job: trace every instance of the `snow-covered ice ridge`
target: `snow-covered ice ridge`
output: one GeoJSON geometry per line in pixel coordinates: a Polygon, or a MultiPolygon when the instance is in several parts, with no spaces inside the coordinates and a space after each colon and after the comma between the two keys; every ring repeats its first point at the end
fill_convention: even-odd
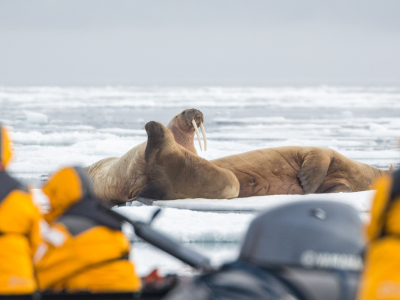
{"type": "MultiPolygon", "coordinates": [[[[171,208],[186,209],[198,211],[210,211],[233,212],[257,212],[282,204],[305,200],[318,201],[334,201],[344,203],[352,206],[360,212],[369,211],[372,198],[376,191],[362,191],[364,192],[348,193],[312,194],[304,195],[284,195],[256,196],[247,198],[225,199],[188,199],[176,200],[154,201],[153,206],[164,208],[171,208]]],[[[128,203],[127,206],[136,207],[143,207],[143,204],[137,201],[128,203]]]]}

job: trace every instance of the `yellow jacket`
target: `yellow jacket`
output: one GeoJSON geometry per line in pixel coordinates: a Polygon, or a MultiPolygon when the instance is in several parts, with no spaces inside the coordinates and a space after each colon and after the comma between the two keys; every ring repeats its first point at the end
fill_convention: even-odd
{"type": "MultiPolygon", "coordinates": [[[[40,240],[39,235],[39,227],[40,215],[38,209],[34,204],[30,193],[27,188],[11,177],[3,170],[0,173],[0,295],[19,294],[31,294],[37,289],[32,259],[40,240]]],[[[6,167],[11,157],[11,148],[7,133],[4,127],[0,126],[0,165],[2,170],[6,167]]]]}
{"type": "Polygon", "coordinates": [[[4,126],[0,124],[0,166],[1,168],[5,168],[9,163],[12,157],[12,150],[11,143],[8,132],[4,126]]]}
{"type": "Polygon", "coordinates": [[[118,292],[135,292],[141,289],[141,279],[136,275],[134,265],[129,261],[130,243],[120,230],[121,222],[112,219],[103,212],[97,209],[97,203],[92,194],[89,180],[81,168],[71,168],[63,169],[55,174],[43,188],[44,193],[49,197],[52,210],[43,217],[51,224],[43,230],[43,237],[44,241],[38,249],[36,264],[39,289],[43,291],[59,292],[64,291],[72,293],[74,292],[87,291],[95,293],[118,292]]]}
{"type": "Polygon", "coordinates": [[[373,203],[371,211],[371,221],[366,230],[369,246],[366,253],[365,266],[360,285],[358,297],[359,300],[386,299],[400,299],[400,172],[396,171],[392,176],[385,176],[381,178],[373,185],[373,189],[377,190],[373,203]]]}

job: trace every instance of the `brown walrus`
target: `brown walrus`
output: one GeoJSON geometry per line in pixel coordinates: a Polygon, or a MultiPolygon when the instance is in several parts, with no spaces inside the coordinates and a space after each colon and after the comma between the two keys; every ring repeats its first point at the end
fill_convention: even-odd
{"type": "MultiPolygon", "coordinates": [[[[199,198],[223,198],[244,197],[279,194],[296,194],[350,192],[368,190],[371,182],[385,171],[350,159],[331,149],[311,147],[287,147],[263,149],[209,161],[218,168],[214,168],[203,159],[198,157],[193,143],[194,132],[193,121],[199,126],[204,122],[202,113],[193,109],[184,111],[173,118],[166,128],[159,123],[151,122],[162,129],[167,137],[165,141],[149,145],[145,142],[137,146],[120,158],[108,158],[100,161],[88,167],[89,174],[93,179],[95,192],[98,197],[115,202],[125,202],[138,196],[140,191],[140,197],[160,199],[199,198]],[[240,183],[240,191],[235,197],[235,185],[240,183]],[[223,177],[221,181],[215,180],[215,172],[223,177]],[[164,153],[153,157],[149,154],[146,159],[146,153],[157,153],[164,153]],[[208,182],[207,174],[214,180],[208,182]],[[197,176],[201,179],[199,183],[195,183],[197,176]],[[175,149],[168,153],[167,149],[175,149]],[[182,153],[183,148],[188,151],[182,153]],[[221,173],[222,168],[226,171],[221,173]],[[207,181],[207,186],[203,185],[207,181]]],[[[149,141],[155,137],[148,136],[149,141]]],[[[149,128],[148,134],[154,130],[149,128]]]]}
{"type": "Polygon", "coordinates": [[[392,164],[389,171],[384,171],[366,164],[349,159],[334,150],[325,148],[311,147],[289,146],[290,147],[269,148],[226,157],[210,161],[215,165],[233,172],[240,183],[240,192],[238,197],[244,197],[281,194],[301,194],[320,193],[353,192],[368,190],[372,181],[382,174],[393,170],[392,164]]]}
{"type": "Polygon", "coordinates": [[[167,200],[187,198],[203,198],[226,199],[238,197],[239,191],[239,183],[235,175],[229,170],[221,168],[194,154],[175,142],[174,137],[170,130],[161,124],[156,122],[150,122],[145,125],[148,138],[145,154],[147,184],[139,193],[137,199],[146,199],[167,200]]]}
{"type": "MultiPolygon", "coordinates": [[[[94,191],[98,198],[117,203],[123,203],[135,197],[138,193],[147,183],[146,173],[145,150],[148,142],[144,142],[129,151],[121,157],[112,157],[101,160],[93,164],[86,168],[89,175],[92,178],[94,191]]],[[[194,135],[197,130],[197,126],[202,127],[204,139],[205,135],[203,124],[204,120],[203,114],[199,110],[193,109],[186,109],[172,118],[167,126],[172,134],[176,143],[195,155],[197,155],[194,145],[194,135]]]]}
{"type": "Polygon", "coordinates": [[[211,198],[218,199],[235,197],[236,184],[237,180],[240,185],[240,191],[236,197],[244,197],[283,194],[300,194],[321,193],[354,192],[368,190],[371,183],[375,178],[393,170],[393,164],[388,172],[350,159],[331,149],[312,147],[286,147],[263,149],[213,160],[209,162],[195,155],[188,155],[189,152],[173,142],[173,138],[168,136],[168,131],[153,121],[145,125],[148,133],[148,143],[146,149],[147,179],[148,183],[144,189],[139,192],[138,198],[162,200],[190,198],[211,198]],[[223,193],[228,186],[232,194],[228,197],[223,193]],[[211,162],[215,166],[221,168],[215,169],[210,166],[211,162]],[[228,174],[221,171],[232,171],[228,174]],[[235,179],[230,175],[234,173],[235,179]]]}

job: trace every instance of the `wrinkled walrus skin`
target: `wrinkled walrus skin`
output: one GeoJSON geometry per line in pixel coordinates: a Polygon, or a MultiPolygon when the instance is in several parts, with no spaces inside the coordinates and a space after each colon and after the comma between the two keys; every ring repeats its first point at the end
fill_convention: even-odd
{"type": "Polygon", "coordinates": [[[139,193],[137,197],[139,198],[159,200],[168,200],[190,198],[202,198],[225,199],[236,198],[239,193],[239,183],[235,175],[227,169],[221,168],[194,154],[175,142],[174,137],[170,130],[161,124],[156,122],[149,122],[145,126],[148,138],[145,154],[147,184],[139,193]]]}
{"type": "Polygon", "coordinates": [[[244,197],[283,194],[300,194],[323,193],[354,192],[368,190],[373,180],[386,172],[392,172],[393,164],[389,171],[384,171],[366,164],[349,159],[334,150],[325,148],[311,147],[290,146],[288,147],[269,148],[226,157],[210,161],[220,167],[232,171],[240,182],[240,192],[238,197],[244,197]]]}
{"type": "MultiPolygon", "coordinates": [[[[91,165],[86,168],[88,175],[92,178],[94,191],[95,195],[101,199],[115,203],[125,203],[130,199],[135,198],[138,193],[147,184],[146,172],[145,151],[147,144],[147,140],[145,142],[134,147],[121,157],[112,157],[101,160],[91,165]]],[[[197,126],[204,122],[203,114],[199,110],[193,109],[186,109],[172,118],[167,126],[172,133],[174,138],[177,143],[195,155],[197,155],[194,145],[194,137],[195,131],[191,122],[195,120],[197,126]]]]}

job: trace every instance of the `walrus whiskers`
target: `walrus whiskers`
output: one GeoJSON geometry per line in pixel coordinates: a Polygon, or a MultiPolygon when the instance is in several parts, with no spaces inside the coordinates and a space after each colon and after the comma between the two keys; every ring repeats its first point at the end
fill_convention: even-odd
{"type": "Polygon", "coordinates": [[[203,123],[200,123],[200,127],[202,131],[204,142],[204,148],[206,152],[207,150],[207,139],[203,123]]]}
{"type": "Polygon", "coordinates": [[[200,135],[198,129],[198,128],[194,119],[193,118],[192,123],[194,128],[198,139],[201,151],[203,151],[202,145],[201,142],[200,135]]]}

